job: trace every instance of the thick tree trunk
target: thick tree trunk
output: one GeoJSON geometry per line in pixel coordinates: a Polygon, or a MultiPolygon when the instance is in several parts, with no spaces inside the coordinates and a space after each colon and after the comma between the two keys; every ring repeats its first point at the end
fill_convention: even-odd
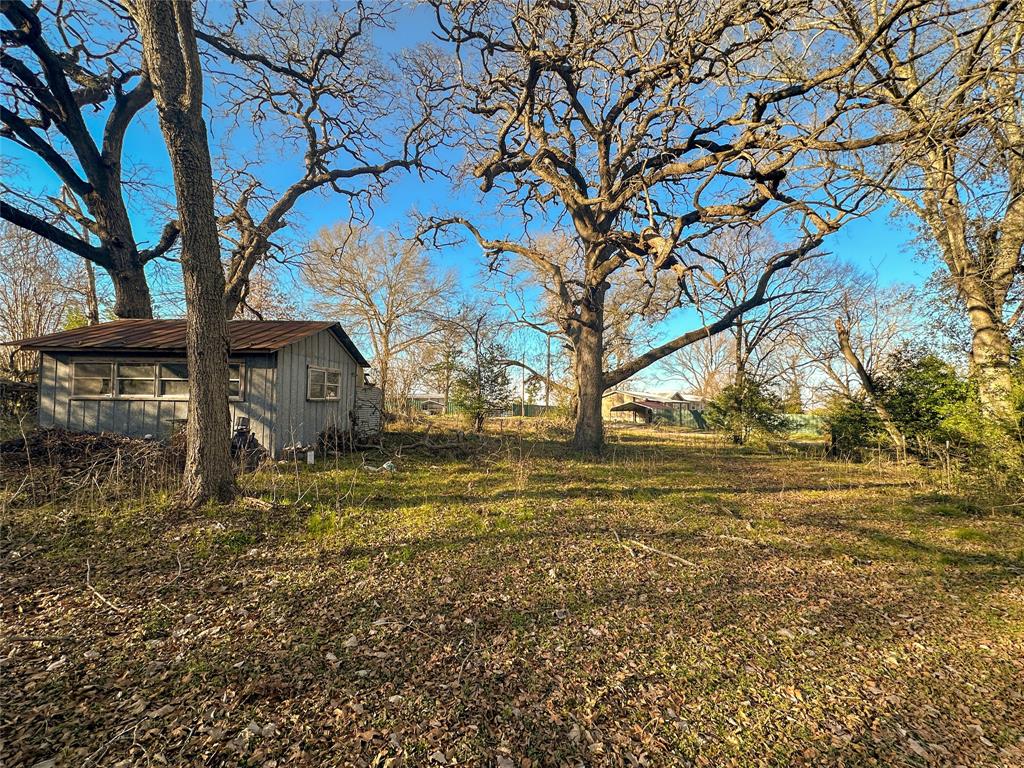
{"type": "Polygon", "coordinates": [[[604,390],[603,353],[603,336],[604,320],[603,316],[604,288],[592,291],[590,300],[581,307],[580,320],[573,330],[572,337],[575,349],[574,359],[576,386],[576,409],[574,437],[571,445],[579,451],[598,452],[603,448],[603,425],[602,406],[604,390]]]}
{"type": "Polygon", "coordinates": [[[146,276],[142,267],[127,267],[119,270],[108,270],[114,289],[114,295],[115,301],[113,311],[116,316],[121,319],[148,319],[153,317],[151,296],[146,276]]]}
{"type": "Polygon", "coordinates": [[[1013,416],[1011,397],[1012,384],[1010,339],[995,313],[979,299],[967,296],[968,310],[972,331],[971,366],[978,385],[979,398],[983,412],[988,417],[1007,424],[1013,416]]]}
{"type": "Polygon", "coordinates": [[[202,115],[202,79],[192,23],[191,4],[185,0],[141,0],[134,7],[158,107],[161,127],[167,144],[175,182],[182,241],[181,263],[187,309],[186,339],[189,374],[189,401],[186,464],[180,498],[191,507],[208,501],[228,501],[236,491],[230,449],[231,428],[228,401],[228,337],[224,301],[225,287],[214,208],[211,165],[205,124],[202,115]]]}

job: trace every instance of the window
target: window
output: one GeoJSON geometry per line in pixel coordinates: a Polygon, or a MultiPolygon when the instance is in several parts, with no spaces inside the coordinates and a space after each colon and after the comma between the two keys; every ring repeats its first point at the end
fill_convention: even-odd
{"type": "Polygon", "coordinates": [[[112,374],[113,365],[109,363],[75,363],[74,367],[72,393],[75,396],[111,396],[112,374]]]}
{"type": "MultiPolygon", "coordinates": [[[[97,397],[120,398],[163,398],[181,400],[189,399],[188,365],[184,360],[155,363],[135,362],[104,363],[98,362],[76,362],[73,369],[72,396],[90,398],[97,397]]],[[[243,363],[230,363],[229,368],[229,400],[242,400],[243,363]]]]}
{"type": "Polygon", "coordinates": [[[308,373],[308,400],[340,400],[340,394],[341,372],[310,367],[308,373]]]}
{"type": "Polygon", "coordinates": [[[155,396],[156,372],[156,366],[152,364],[126,363],[117,363],[117,378],[116,395],[127,397],[151,397],[155,396]]]}
{"type": "Polygon", "coordinates": [[[241,364],[229,364],[229,399],[241,399],[241,364]]]}
{"type": "Polygon", "coordinates": [[[159,393],[161,397],[188,398],[188,372],[187,363],[183,362],[162,363],[160,373],[160,386],[159,393]]]}

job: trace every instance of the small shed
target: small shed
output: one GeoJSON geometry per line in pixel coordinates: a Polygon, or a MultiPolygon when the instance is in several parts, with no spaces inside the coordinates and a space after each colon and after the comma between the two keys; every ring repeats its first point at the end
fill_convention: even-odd
{"type": "MultiPolygon", "coordinates": [[[[185,321],[132,319],[89,326],[16,342],[22,349],[40,352],[38,414],[40,426],[88,432],[108,431],[134,436],[167,437],[185,421],[188,408],[188,370],[185,357],[185,321]]],[[[270,321],[238,320],[229,322],[230,405],[233,424],[245,417],[255,438],[276,458],[289,445],[314,445],[325,429],[355,430],[365,434],[379,427],[379,414],[374,414],[372,405],[379,405],[378,389],[365,384],[364,373],[368,363],[339,323],[327,321],[270,321]]]]}

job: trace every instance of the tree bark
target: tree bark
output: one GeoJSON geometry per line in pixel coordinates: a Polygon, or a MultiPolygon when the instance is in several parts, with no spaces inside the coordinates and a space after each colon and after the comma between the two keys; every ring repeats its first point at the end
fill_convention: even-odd
{"type": "Polygon", "coordinates": [[[229,344],[224,306],[225,281],[221,261],[214,205],[211,163],[205,123],[202,116],[202,78],[193,26],[191,4],[186,0],[139,0],[133,7],[157,103],[161,127],[167,144],[175,183],[182,242],[181,262],[187,309],[186,336],[189,377],[189,403],[186,462],[180,499],[189,506],[230,500],[236,491],[230,451],[230,415],[228,403],[228,358],[229,344]]]}
{"type": "Polygon", "coordinates": [[[83,259],[83,263],[87,278],[86,295],[86,317],[89,325],[97,325],[100,321],[98,299],[96,283],[95,269],[92,262],[83,259]]]}
{"type": "Polygon", "coordinates": [[[576,408],[574,436],[572,446],[577,450],[593,453],[599,452],[603,446],[603,422],[602,405],[605,386],[603,368],[604,304],[606,286],[590,289],[590,294],[581,305],[579,320],[572,325],[570,337],[574,345],[574,362],[576,386],[576,408]]]}
{"type": "Polygon", "coordinates": [[[745,339],[744,332],[743,319],[741,315],[736,320],[734,328],[735,338],[735,368],[734,384],[738,399],[739,417],[733,431],[732,440],[735,445],[744,445],[746,437],[746,428],[744,424],[744,386],[746,378],[746,363],[747,351],[744,344],[745,339]]]}
{"type": "Polygon", "coordinates": [[[1000,320],[1001,313],[996,313],[982,298],[965,293],[972,332],[971,367],[977,382],[981,408],[986,416],[1002,423],[1008,423],[1012,416],[1011,392],[1012,388],[1011,355],[1011,345],[1008,333],[1000,320]]]}
{"type": "Polygon", "coordinates": [[[882,401],[873,377],[869,373],[853,348],[850,339],[849,330],[840,319],[836,319],[835,324],[839,344],[844,357],[854,370],[872,406],[894,444],[898,452],[905,453],[906,447],[906,442],[905,438],[882,401]]]}
{"type": "Polygon", "coordinates": [[[116,317],[122,319],[149,319],[153,317],[152,306],[152,300],[146,276],[142,267],[127,266],[116,270],[108,270],[114,290],[115,301],[113,311],[116,317]]]}

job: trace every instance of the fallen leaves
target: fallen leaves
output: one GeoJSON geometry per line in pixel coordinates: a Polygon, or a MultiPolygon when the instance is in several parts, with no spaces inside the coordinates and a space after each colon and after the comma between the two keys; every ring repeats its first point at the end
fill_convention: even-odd
{"type": "Polygon", "coordinates": [[[903,517],[914,489],[870,486],[879,470],[747,455],[707,454],[663,442],[618,453],[614,462],[565,461],[554,447],[541,447],[531,459],[529,486],[515,486],[512,466],[452,460],[438,472],[405,456],[400,476],[384,478],[348,469],[303,468],[300,480],[318,483],[314,497],[346,524],[329,535],[311,536],[296,505],[280,497],[281,476],[248,478],[250,500],[194,520],[149,509],[66,514],[44,509],[5,511],[5,546],[24,555],[4,558],[4,637],[0,640],[1,734],[12,765],[202,765],[319,766],[326,759],[351,766],[496,765],[502,768],[590,765],[640,766],[899,765],[1012,764],[1024,730],[1024,651],[1015,625],[1024,613],[1020,584],[991,564],[1024,548],[1018,523],[992,515],[985,525],[1006,530],[955,562],[959,540],[943,535],[947,519],[914,500],[912,527],[903,517]],[[855,476],[846,490],[805,496],[799,483],[820,477],[823,469],[855,476]],[[85,585],[92,585],[120,611],[103,603],[85,585]],[[976,559],[981,546],[989,547],[990,561],[976,559]]]}

